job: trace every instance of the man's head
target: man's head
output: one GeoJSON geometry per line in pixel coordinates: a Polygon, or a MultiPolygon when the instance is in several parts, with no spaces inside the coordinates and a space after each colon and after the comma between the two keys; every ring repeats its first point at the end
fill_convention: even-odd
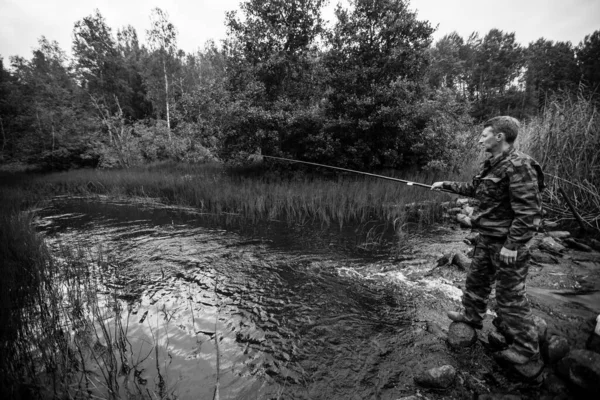
{"type": "Polygon", "coordinates": [[[484,124],[484,128],[479,143],[483,145],[486,151],[495,154],[500,152],[513,144],[518,134],[519,127],[520,125],[518,120],[512,117],[506,116],[499,116],[488,120],[484,124]]]}

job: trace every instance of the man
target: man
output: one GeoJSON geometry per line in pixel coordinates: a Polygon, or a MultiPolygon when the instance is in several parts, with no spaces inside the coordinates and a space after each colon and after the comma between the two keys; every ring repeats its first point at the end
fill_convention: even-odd
{"type": "Polygon", "coordinates": [[[479,142],[491,155],[483,164],[482,170],[471,183],[455,182],[437,182],[432,185],[432,190],[449,190],[455,193],[475,198],[480,201],[479,209],[472,219],[473,225],[479,233],[474,252],[472,264],[466,279],[466,286],[462,299],[464,313],[449,312],[448,317],[452,320],[466,323],[480,330],[492,284],[496,280],[496,296],[498,316],[494,323],[511,344],[508,349],[494,354],[497,359],[514,364],[523,364],[539,360],[539,349],[537,332],[526,297],[525,283],[528,271],[529,252],[525,244],[533,235],[541,220],[541,192],[543,188],[543,176],[540,166],[530,157],[515,150],[513,145],[519,131],[519,121],[506,115],[489,119],[485,124],[479,142]]]}

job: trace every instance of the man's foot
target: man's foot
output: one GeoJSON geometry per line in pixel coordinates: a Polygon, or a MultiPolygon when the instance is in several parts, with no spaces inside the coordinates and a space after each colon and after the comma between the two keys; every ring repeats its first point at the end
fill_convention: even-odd
{"type": "Polygon", "coordinates": [[[462,313],[454,311],[448,311],[447,314],[448,318],[455,322],[461,322],[466,324],[469,325],[475,329],[482,329],[482,322],[476,322],[471,320],[462,313]]]}
{"type": "Polygon", "coordinates": [[[535,361],[539,360],[539,357],[528,357],[518,352],[513,348],[509,348],[504,350],[494,353],[494,358],[499,362],[509,363],[515,365],[522,365],[527,363],[531,361],[535,361]]]}

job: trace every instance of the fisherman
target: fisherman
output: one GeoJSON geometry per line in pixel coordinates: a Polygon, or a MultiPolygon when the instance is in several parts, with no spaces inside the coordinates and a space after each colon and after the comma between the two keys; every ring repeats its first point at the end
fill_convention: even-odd
{"type": "Polygon", "coordinates": [[[509,116],[499,116],[486,121],[479,142],[490,155],[485,161],[479,174],[474,177],[472,182],[434,182],[432,190],[447,190],[458,194],[475,198],[480,202],[479,209],[472,218],[473,226],[479,233],[475,246],[472,263],[466,278],[466,287],[462,298],[463,312],[450,311],[447,316],[453,321],[466,323],[477,329],[481,329],[483,317],[486,311],[492,283],[496,281],[497,318],[492,322],[511,344],[508,348],[493,355],[498,361],[515,365],[521,365],[540,360],[537,330],[532,318],[526,294],[526,282],[530,254],[525,244],[533,236],[541,221],[541,192],[544,186],[544,176],[538,163],[527,155],[517,151],[513,146],[519,130],[519,121],[509,116]]]}

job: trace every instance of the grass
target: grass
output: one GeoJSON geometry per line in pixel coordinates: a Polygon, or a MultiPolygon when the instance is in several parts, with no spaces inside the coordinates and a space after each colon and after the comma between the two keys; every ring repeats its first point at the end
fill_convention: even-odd
{"type": "Polygon", "coordinates": [[[564,200],[559,194],[558,188],[562,187],[583,217],[590,230],[600,234],[600,151],[600,115],[594,102],[580,94],[577,98],[565,97],[557,97],[547,103],[542,113],[523,126],[519,140],[520,148],[538,160],[546,173],[547,189],[545,199],[545,208],[559,219],[572,221],[573,217],[564,200]]]}
{"type": "MultiPolygon", "coordinates": [[[[360,225],[375,220],[395,228],[409,222],[425,226],[438,222],[443,214],[439,205],[448,196],[423,189],[371,178],[341,176],[328,179],[315,179],[303,177],[294,179],[283,179],[273,174],[257,176],[232,172],[218,164],[196,165],[182,165],[172,164],[121,170],[82,170],[51,174],[31,179],[24,187],[33,193],[73,194],[86,195],[101,194],[116,197],[141,197],[158,199],[166,203],[193,207],[202,212],[219,215],[224,214],[238,215],[252,222],[275,220],[293,224],[311,223],[342,228],[348,225],[360,225]],[[422,207],[407,208],[403,206],[412,203],[423,203],[422,207]]],[[[413,174],[406,179],[431,183],[434,179],[424,174],[413,174]]]]}

